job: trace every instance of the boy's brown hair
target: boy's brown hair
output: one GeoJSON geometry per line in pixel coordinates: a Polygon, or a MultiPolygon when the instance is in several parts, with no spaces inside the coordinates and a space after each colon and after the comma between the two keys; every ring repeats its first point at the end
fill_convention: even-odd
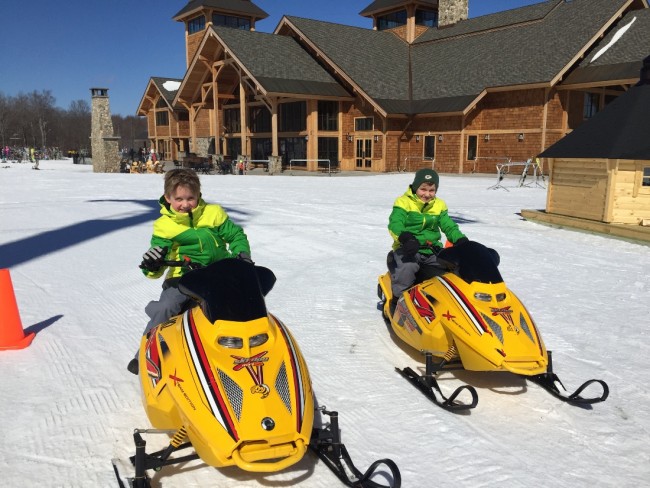
{"type": "Polygon", "coordinates": [[[191,192],[199,196],[201,187],[199,178],[195,171],[190,169],[174,169],[166,172],[164,180],[164,195],[170,197],[178,186],[184,186],[189,188],[191,192]]]}

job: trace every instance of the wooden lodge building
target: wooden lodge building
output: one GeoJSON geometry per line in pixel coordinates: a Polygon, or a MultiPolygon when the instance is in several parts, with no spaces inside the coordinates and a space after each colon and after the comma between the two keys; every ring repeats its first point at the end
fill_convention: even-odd
{"type": "Polygon", "coordinates": [[[648,119],[650,111],[650,55],[644,62],[639,82],[588,121],[541,153],[541,157],[547,158],[551,171],[545,211],[522,210],[522,216],[528,219],[631,239],[650,243],[650,133],[648,119]]]}
{"type": "Polygon", "coordinates": [[[187,69],[182,80],[151,78],[136,113],[147,117],[150,144],[167,159],[181,159],[184,153],[246,155],[253,160],[267,160],[270,155],[281,156],[283,163],[313,171],[330,162],[343,170],[386,172],[432,167],[445,173],[494,172],[496,162],[525,160],[538,155],[637,83],[643,60],[650,52],[650,11],[647,0],[548,0],[525,7],[468,19],[469,0],[374,0],[360,14],[372,21],[372,28],[361,28],[286,15],[271,33],[256,32],[255,25],[269,16],[251,0],[191,0],[172,19],[184,23],[187,69]]]}

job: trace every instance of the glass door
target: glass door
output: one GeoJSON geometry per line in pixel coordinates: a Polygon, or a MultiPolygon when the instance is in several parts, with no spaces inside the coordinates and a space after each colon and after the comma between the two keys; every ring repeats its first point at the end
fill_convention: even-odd
{"type": "Polygon", "coordinates": [[[369,139],[356,139],[356,169],[367,169],[371,168],[372,162],[372,139],[368,138],[369,139]]]}

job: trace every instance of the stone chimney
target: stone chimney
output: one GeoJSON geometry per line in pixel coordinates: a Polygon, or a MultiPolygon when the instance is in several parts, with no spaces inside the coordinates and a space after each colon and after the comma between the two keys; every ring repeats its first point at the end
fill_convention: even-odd
{"type": "Polygon", "coordinates": [[[468,0],[439,0],[438,13],[439,17],[438,22],[438,27],[443,27],[452,25],[462,20],[466,20],[468,17],[469,9],[468,0]]]}
{"type": "Polygon", "coordinates": [[[114,136],[108,96],[108,88],[91,88],[92,101],[91,106],[91,144],[93,168],[93,172],[110,173],[114,173],[119,172],[120,167],[119,144],[120,137],[114,136]]]}

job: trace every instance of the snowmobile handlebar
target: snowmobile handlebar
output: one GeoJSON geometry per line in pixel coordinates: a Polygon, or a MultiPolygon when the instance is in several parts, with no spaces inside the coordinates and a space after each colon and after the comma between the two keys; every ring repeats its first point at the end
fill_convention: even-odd
{"type": "Polygon", "coordinates": [[[184,267],[190,269],[188,270],[193,270],[198,269],[203,267],[202,263],[193,262],[188,258],[181,261],[177,261],[167,260],[163,261],[163,266],[174,267],[184,267]]]}

